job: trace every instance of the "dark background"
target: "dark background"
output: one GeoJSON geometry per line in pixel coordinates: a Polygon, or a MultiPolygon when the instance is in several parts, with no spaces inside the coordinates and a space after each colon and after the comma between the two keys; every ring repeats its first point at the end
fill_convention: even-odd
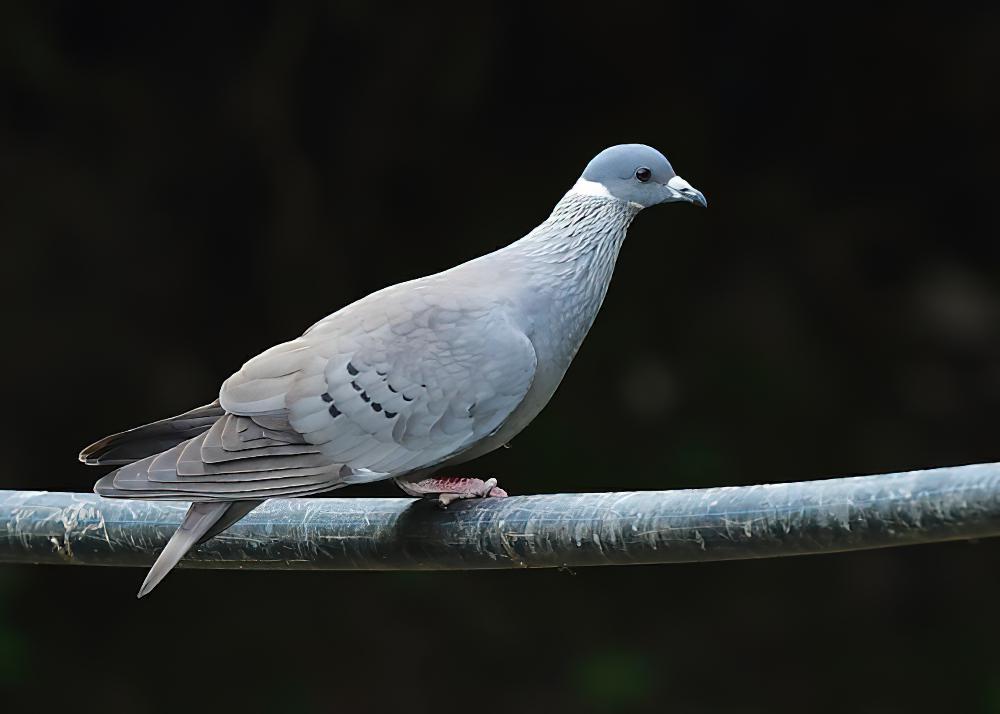
{"type": "MultiPolygon", "coordinates": [[[[99,436],[205,403],[244,360],[376,288],[448,267],[517,239],[543,218],[593,154],[614,142],[655,144],[712,203],[708,212],[675,205],[647,212],[633,226],[602,314],[552,405],[512,445],[474,465],[515,493],[747,484],[1000,460],[1000,251],[996,202],[1000,10],[966,3],[899,9],[760,3],[723,7],[707,3],[479,4],[441,14],[374,3],[24,3],[0,7],[0,280],[4,295],[2,488],[88,491],[98,473],[75,463],[77,450],[99,436]]],[[[369,711],[1000,712],[1000,541],[769,561],[587,570],[443,574],[174,572],[149,599],[134,600],[142,571],[24,566],[0,568],[0,688],[12,711],[31,702],[48,710],[187,712],[213,700],[225,711],[369,711]]],[[[384,483],[349,495],[396,494],[384,483]]]]}

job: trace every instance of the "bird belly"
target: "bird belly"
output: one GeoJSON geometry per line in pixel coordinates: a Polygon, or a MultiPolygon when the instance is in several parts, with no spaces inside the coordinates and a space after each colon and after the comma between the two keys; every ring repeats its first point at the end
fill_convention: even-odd
{"type": "Polygon", "coordinates": [[[450,459],[443,466],[447,466],[467,462],[505,445],[533,421],[550,400],[566,372],[565,368],[559,370],[542,370],[537,375],[524,399],[497,431],[477,442],[474,446],[450,459]]]}

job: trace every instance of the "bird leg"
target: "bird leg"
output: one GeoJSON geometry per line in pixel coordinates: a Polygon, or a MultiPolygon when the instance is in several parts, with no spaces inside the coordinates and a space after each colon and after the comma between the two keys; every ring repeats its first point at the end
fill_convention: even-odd
{"type": "Polygon", "coordinates": [[[491,478],[487,480],[465,477],[446,477],[442,478],[427,478],[416,482],[406,481],[402,479],[395,479],[396,484],[409,495],[419,497],[431,497],[436,496],[439,504],[444,508],[454,501],[465,499],[490,497],[501,498],[508,495],[505,490],[497,486],[497,478],[491,478]]]}

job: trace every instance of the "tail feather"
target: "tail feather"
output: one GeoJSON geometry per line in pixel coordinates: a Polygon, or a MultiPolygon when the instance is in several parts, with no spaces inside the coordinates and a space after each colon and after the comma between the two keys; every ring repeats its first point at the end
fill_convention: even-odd
{"type": "Polygon", "coordinates": [[[258,505],[261,501],[225,501],[223,502],[200,502],[192,503],[181,524],[174,533],[148,573],[136,597],[142,598],[154,589],[191,548],[217,534],[237,521],[258,505]]]}
{"type": "Polygon", "coordinates": [[[199,545],[218,535],[240,520],[247,515],[259,505],[263,503],[263,500],[249,500],[245,501],[240,501],[230,502],[230,507],[219,519],[201,538],[196,544],[199,545]]]}
{"type": "Polygon", "coordinates": [[[79,460],[89,465],[124,465],[169,449],[206,431],[221,417],[225,414],[225,410],[216,401],[185,413],[108,436],[83,449],[79,456],[79,460]]]}

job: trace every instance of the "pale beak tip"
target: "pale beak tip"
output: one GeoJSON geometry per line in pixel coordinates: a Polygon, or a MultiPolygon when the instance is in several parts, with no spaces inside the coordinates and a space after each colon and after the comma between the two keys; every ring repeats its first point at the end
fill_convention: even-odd
{"type": "Polygon", "coordinates": [[[667,182],[666,187],[672,191],[673,200],[683,200],[707,208],[707,200],[703,193],[693,187],[685,180],[679,176],[674,176],[667,182]]]}

